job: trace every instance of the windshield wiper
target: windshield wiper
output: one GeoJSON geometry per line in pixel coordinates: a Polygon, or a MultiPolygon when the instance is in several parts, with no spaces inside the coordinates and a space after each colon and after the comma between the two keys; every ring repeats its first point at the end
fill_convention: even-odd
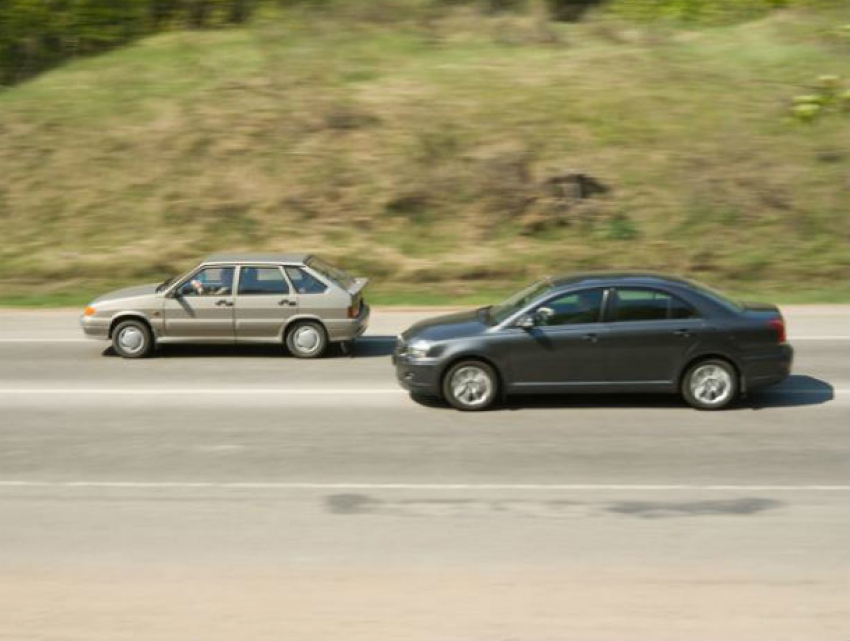
{"type": "Polygon", "coordinates": [[[172,277],[170,277],[166,279],[159,285],[158,285],[155,291],[158,292],[162,291],[165,288],[175,279],[172,277]]]}

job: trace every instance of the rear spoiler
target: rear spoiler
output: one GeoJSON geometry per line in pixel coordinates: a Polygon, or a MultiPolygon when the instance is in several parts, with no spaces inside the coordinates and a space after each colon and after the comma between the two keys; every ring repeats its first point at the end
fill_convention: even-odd
{"type": "Polygon", "coordinates": [[[348,293],[353,296],[355,296],[361,292],[369,282],[369,278],[355,278],[352,286],[348,288],[348,293]]]}

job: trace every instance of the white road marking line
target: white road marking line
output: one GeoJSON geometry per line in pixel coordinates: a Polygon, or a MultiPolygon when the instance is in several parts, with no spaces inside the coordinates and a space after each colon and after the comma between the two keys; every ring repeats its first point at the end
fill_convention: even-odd
{"type": "MultiPolygon", "coordinates": [[[[99,342],[105,344],[109,341],[100,341],[84,338],[52,338],[30,337],[0,337],[0,343],[91,343],[93,346],[99,342]]],[[[824,336],[793,336],[789,337],[789,342],[792,343],[799,341],[850,341],[850,335],[828,335],[824,336]]],[[[365,336],[357,339],[363,341],[389,341],[391,338],[380,337],[376,336],[365,336]]]]}
{"type": "Polygon", "coordinates": [[[124,489],[262,489],[285,490],[361,490],[502,491],[673,491],[752,492],[756,491],[775,492],[850,492],[850,485],[781,485],[679,484],[544,484],[530,483],[526,484],[490,483],[380,483],[358,482],[225,482],[203,481],[65,481],[21,480],[0,480],[0,488],[107,488],[124,489]]]}
{"type": "MultiPolygon", "coordinates": [[[[409,394],[401,388],[310,388],[306,389],[290,388],[280,389],[258,388],[208,388],[204,389],[190,388],[141,389],[137,388],[49,388],[0,388],[0,395],[43,395],[47,394],[64,395],[151,395],[155,396],[172,395],[217,395],[221,396],[236,395],[357,395],[361,394],[372,395],[392,395],[409,394]]],[[[850,393],[850,389],[767,389],[754,391],[752,395],[809,394],[824,394],[842,395],[850,393]]]]}
{"type": "Polygon", "coordinates": [[[263,395],[329,395],[364,394],[373,395],[390,394],[394,395],[407,393],[400,388],[384,389],[369,388],[359,389],[303,389],[291,388],[285,389],[243,388],[219,388],[200,389],[194,388],[176,389],[172,388],[164,389],[71,388],[25,388],[21,389],[5,388],[0,390],[0,395],[84,394],[89,395],[152,395],[156,396],[169,395],[263,395]]]}
{"type": "Polygon", "coordinates": [[[82,343],[95,342],[82,338],[40,338],[18,337],[16,338],[0,338],[0,343],[74,343],[78,342],[82,343]]]}

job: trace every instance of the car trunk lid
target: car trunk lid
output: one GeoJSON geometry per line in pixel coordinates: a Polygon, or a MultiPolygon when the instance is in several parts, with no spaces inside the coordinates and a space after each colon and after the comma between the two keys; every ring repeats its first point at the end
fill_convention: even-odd
{"type": "Polygon", "coordinates": [[[765,329],[774,337],[777,343],[781,344],[787,341],[785,320],[778,306],[769,303],[751,302],[741,302],[745,316],[758,321],[763,321],[765,329]]]}
{"type": "Polygon", "coordinates": [[[348,292],[351,296],[351,304],[348,310],[348,318],[359,318],[364,301],[362,291],[369,282],[369,278],[355,278],[353,284],[348,288],[348,292]]]}

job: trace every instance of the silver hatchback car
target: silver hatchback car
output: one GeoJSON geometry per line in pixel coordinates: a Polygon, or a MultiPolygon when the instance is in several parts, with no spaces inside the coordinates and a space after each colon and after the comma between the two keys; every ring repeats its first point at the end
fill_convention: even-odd
{"type": "Polygon", "coordinates": [[[314,358],[323,354],[330,342],[351,342],[366,330],[370,310],[361,296],[368,279],[355,278],[310,254],[234,254],[210,256],[185,275],[164,282],[118,290],[97,298],[83,312],[80,323],[87,337],[112,341],[115,352],[127,359],[148,356],[159,343],[284,343],[293,355],[302,358],[314,358]]]}

